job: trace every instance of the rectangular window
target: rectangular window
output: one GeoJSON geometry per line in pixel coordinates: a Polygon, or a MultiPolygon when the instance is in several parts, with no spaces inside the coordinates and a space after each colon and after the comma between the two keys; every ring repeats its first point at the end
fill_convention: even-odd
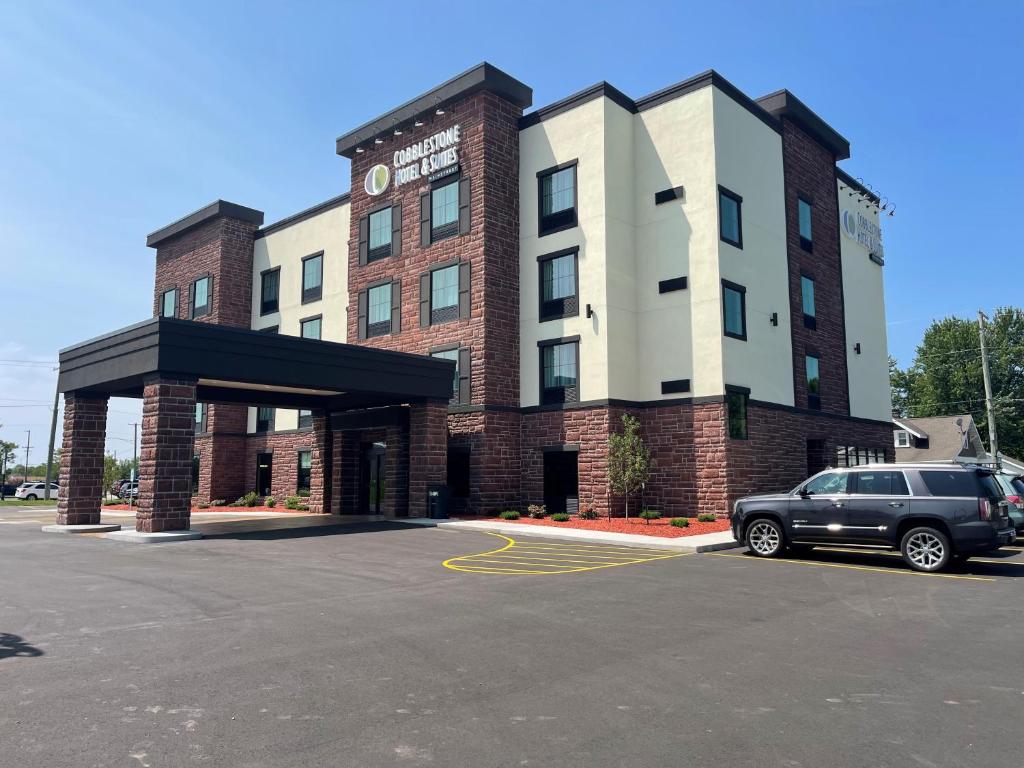
{"type": "Polygon", "coordinates": [[[455,179],[441,186],[436,187],[431,190],[431,242],[436,241],[459,233],[459,180],[455,179]]]}
{"type": "Polygon", "coordinates": [[[302,338],[320,340],[321,338],[321,332],[322,320],[321,316],[309,318],[300,321],[300,335],[302,338]]]}
{"type": "Polygon", "coordinates": [[[195,431],[197,434],[207,432],[207,405],[204,403],[196,403],[195,412],[195,431]]]}
{"type": "Polygon", "coordinates": [[[431,294],[430,319],[431,325],[458,319],[459,315],[459,264],[450,266],[430,272],[431,294]]]}
{"type": "Polygon", "coordinates": [[[577,339],[570,341],[541,342],[541,403],[546,404],[579,402],[578,378],[578,364],[579,344],[577,339]]]}
{"type": "Polygon", "coordinates": [[[742,248],[742,220],[741,213],[742,197],[720,186],[719,191],[719,211],[720,239],[738,248],[742,248]]]}
{"type": "Polygon", "coordinates": [[[459,398],[459,391],[460,373],[459,366],[460,350],[456,348],[454,349],[436,351],[431,353],[432,357],[449,360],[455,362],[455,368],[453,380],[451,402],[458,402],[459,398]]]}
{"type": "Polygon", "coordinates": [[[909,490],[906,481],[902,472],[894,471],[876,471],[874,472],[860,472],[852,473],[850,492],[854,494],[867,495],[909,495],[909,490]]]}
{"type": "Polygon", "coordinates": [[[391,297],[392,287],[391,283],[368,288],[368,306],[367,337],[372,337],[391,333],[391,297]]]}
{"type": "Polygon", "coordinates": [[[320,299],[322,295],[322,254],[316,254],[304,258],[302,262],[302,304],[320,299]]]}
{"type": "Polygon", "coordinates": [[[192,286],[192,298],[191,317],[194,319],[209,314],[212,309],[212,303],[210,293],[210,286],[211,278],[208,276],[196,280],[192,286]]]}
{"type": "Polygon", "coordinates": [[[577,265],[578,259],[578,249],[572,249],[568,251],[539,257],[540,265],[540,321],[576,316],[579,314],[577,265]]]}
{"type": "Polygon", "coordinates": [[[819,368],[819,361],[818,357],[811,355],[805,355],[806,380],[808,399],[808,408],[816,410],[821,410],[821,398],[819,368]]]}
{"type": "Polygon", "coordinates": [[[749,394],[741,391],[727,390],[726,398],[727,402],[727,412],[729,436],[734,439],[748,439],[748,429],[747,410],[749,394]]]}
{"type": "Polygon", "coordinates": [[[803,319],[805,327],[813,329],[816,328],[815,289],[815,283],[814,279],[805,275],[801,275],[801,292],[803,319]]]}
{"type": "Polygon", "coordinates": [[[541,236],[576,226],[577,222],[576,200],[577,176],[576,162],[574,161],[569,165],[546,170],[538,173],[539,201],[539,235],[541,236]]]}
{"type": "Polygon", "coordinates": [[[200,481],[200,455],[194,455],[192,461],[192,471],[191,475],[192,485],[192,490],[191,492],[193,496],[198,494],[200,481]]]}
{"type": "Polygon", "coordinates": [[[161,302],[160,316],[172,318],[176,317],[177,313],[177,288],[173,288],[162,293],[161,302]]]}
{"type": "Polygon", "coordinates": [[[279,308],[279,300],[280,268],[268,270],[261,273],[261,315],[277,312],[279,308]]]}
{"type": "Polygon", "coordinates": [[[369,244],[367,260],[372,261],[390,256],[392,252],[392,208],[387,208],[369,214],[369,244]]]}
{"type": "Polygon", "coordinates": [[[298,418],[297,427],[300,429],[304,429],[312,427],[312,411],[308,410],[298,410],[298,418]]]}
{"type": "Polygon", "coordinates": [[[979,485],[974,472],[946,470],[921,470],[920,476],[928,490],[933,496],[961,497],[970,497],[979,495],[979,485]]]}
{"type": "Polygon", "coordinates": [[[297,491],[309,491],[310,489],[312,458],[311,451],[307,450],[298,451],[297,462],[297,491]]]}
{"type": "Polygon", "coordinates": [[[272,431],[274,427],[275,408],[271,407],[257,407],[256,426],[256,432],[265,432],[272,431]]]}
{"type": "Polygon", "coordinates": [[[723,280],[722,285],[723,317],[723,331],[725,336],[742,340],[746,340],[745,306],[745,287],[723,280]]]}
{"type": "Polygon", "coordinates": [[[799,234],[802,248],[808,251],[812,251],[812,204],[803,198],[798,198],[798,218],[799,234]]]}
{"type": "Polygon", "coordinates": [[[895,447],[910,447],[910,436],[908,432],[904,430],[898,430],[894,432],[895,438],[895,442],[894,440],[895,447]]]}

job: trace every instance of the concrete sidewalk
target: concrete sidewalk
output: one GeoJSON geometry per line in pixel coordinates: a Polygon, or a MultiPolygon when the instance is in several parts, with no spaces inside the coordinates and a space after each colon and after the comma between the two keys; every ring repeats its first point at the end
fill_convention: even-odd
{"type": "Polygon", "coordinates": [[[432,526],[445,529],[498,533],[514,537],[537,537],[588,543],[611,544],[660,549],[684,553],[713,551],[740,547],[730,531],[672,538],[634,534],[607,532],[503,522],[450,519],[446,520],[433,520],[417,518],[402,518],[395,522],[432,526]]]}

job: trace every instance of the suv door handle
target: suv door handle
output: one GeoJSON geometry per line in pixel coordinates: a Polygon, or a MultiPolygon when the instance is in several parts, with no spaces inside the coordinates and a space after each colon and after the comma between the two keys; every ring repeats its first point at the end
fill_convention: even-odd
{"type": "Polygon", "coordinates": [[[899,508],[904,506],[904,502],[890,502],[889,501],[888,506],[895,508],[899,508]]]}
{"type": "Polygon", "coordinates": [[[843,502],[835,502],[831,505],[834,507],[841,507],[845,506],[843,502]]]}

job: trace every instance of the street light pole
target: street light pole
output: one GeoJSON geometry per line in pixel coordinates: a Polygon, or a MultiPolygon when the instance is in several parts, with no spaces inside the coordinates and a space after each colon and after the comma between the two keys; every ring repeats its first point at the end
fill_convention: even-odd
{"type": "Polygon", "coordinates": [[[59,401],[59,388],[55,388],[54,402],[51,420],[46,469],[46,474],[44,490],[44,499],[50,500],[50,487],[52,475],[52,466],[59,401]]]}
{"type": "Polygon", "coordinates": [[[137,455],[137,441],[138,423],[133,423],[133,462],[131,472],[134,488],[130,495],[130,508],[134,506],[134,502],[137,497],[139,491],[137,473],[136,469],[138,460],[137,455]]]}
{"type": "Polygon", "coordinates": [[[31,437],[31,430],[27,430],[27,440],[25,450],[24,475],[24,482],[27,483],[28,481],[28,462],[29,452],[31,437]]]}
{"type": "Polygon", "coordinates": [[[980,344],[988,426],[989,440],[989,450],[992,456],[998,461],[998,440],[988,358],[986,340],[986,327],[985,323],[987,319],[983,311],[979,310],[979,326],[980,344]]]}

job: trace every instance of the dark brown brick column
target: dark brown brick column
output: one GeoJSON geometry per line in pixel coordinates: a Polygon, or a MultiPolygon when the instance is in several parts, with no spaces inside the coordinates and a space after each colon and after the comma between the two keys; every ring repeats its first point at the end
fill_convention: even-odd
{"type": "Polygon", "coordinates": [[[331,486],[333,477],[332,465],[333,437],[326,412],[314,410],[312,422],[311,463],[309,511],[320,513],[329,512],[331,508],[332,492],[331,486]]]}
{"type": "Polygon", "coordinates": [[[196,399],[196,380],[153,377],[144,382],[143,412],[139,477],[139,495],[136,530],[144,534],[189,529],[191,504],[191,467],[194,448],[194,419],[196,399]]]}
{"type": "Polygon", "coordinates": [[[103,462],[108,401],[107,397],[86,396],[71,391],[64,396],[63,446],[60,460],[57,525],[95,525],[100,523],[100,508],[103,491],[103,462]]]}
{"type": "Polygon", "coordinates": [[[447,440],[448,436],[447,417],[448,405],[446,401],[429,401],[425,403],[412,405],[410,409],[409,440],[409,492],[408,515],[412,517],[425,517],[427,513],[427,490],[429,485],[445,485],[447,481],[447,440]]]}

